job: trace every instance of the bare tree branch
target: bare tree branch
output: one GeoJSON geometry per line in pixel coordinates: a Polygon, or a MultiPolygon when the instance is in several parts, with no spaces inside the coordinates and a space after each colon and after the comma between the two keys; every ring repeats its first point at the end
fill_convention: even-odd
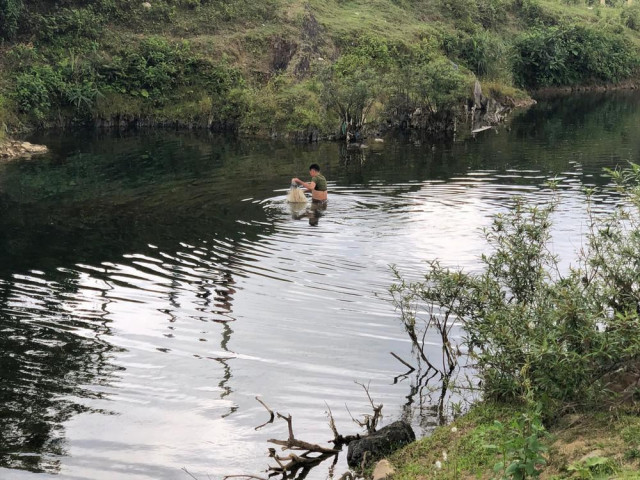
{"type": "Polygon", "coordinates": [[[198,480],[197,477],[196,477],[187,470],[186,467],[183,467],[182,470],[194,479],[197,480],[198,480]]]}
{"type": "Polygon", "coordinates": [[[255,428],[256,431],[265,426],[268,424],[273,423],[275,416],[273,411],[257,396],[256,395],[256,400],[263,405],[264,408],[268,411],[270,415],[270,419],[268,421],[261,425],[256,427],[255,428]]]}
{"type": "Polygon", "coordinates": [[[373,415],[369,415],[365,414],[363,422],[355,421],[362,427],[366,427],[368,434],[375,433],[377,425],[379,421],[382,417],[382,413],[383,404],[375,405],[369,393],[369,385],[365,386],[365,385],[358,382],[354,382],[363,387],[369,400],[371,406],[373,410],[373,415]]]}
{"type": "Polygon", "coordinates": [[[405,361],[396,354],[394,352],[390,352],[391,355],[399,361],[410,369],[407,373],[408,374],[414,371],[415,371],[415,367],[414,367],[407,362],[405,361]]]}
{"type": "Polygon", "coordinates": [[[267,478],[252,475],[244,474],[241,474],[237,475],[227,475],[223,477],[223,480],[226,480],[236,478],[245,479],[252,480],[250,479],[257,480],[269,480],[267,478]]]}
{"type": "Polygon", "coordinates": [[[339,434],[336,427],[332,412],[330,408],[327,403],[327,407],[328,411],[327,414],[329,418],[329,425],[334,435],[334,439],[329,441],[334,444],[334,448],[337,449],[342,448],[342,446],[349,443],[354,440],[360,439],[361,438],[360,434],[344,436],[339,434]]]}

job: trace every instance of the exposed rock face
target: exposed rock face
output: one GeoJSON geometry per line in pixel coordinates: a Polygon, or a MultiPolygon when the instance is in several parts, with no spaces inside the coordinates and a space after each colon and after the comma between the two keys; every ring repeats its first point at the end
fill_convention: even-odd
{"type": "Polygon", "coordinates": [[[485,96],[482,92],[480,82],[476,80],[474,86],[473,99],[473,103],[469,105],[472,123],[471,128],[472,130],[484,127],[498,124],[504,120],[508,113],[512,111],[514,108],[528,106],[537,103],[533,100],[518,103],[512,98],[508,96],[498,99],[485,96]]]}
{"type": "Polygon", "coordinates": [[[48,151],[47,147],[42,145],[37,145],[25,142],[10,140],[0,145],[0,158],[4,159],[20,157],[30,157],[33,155],[45,153],[48,151]]]}
{"type": "Polygon", "coordinates": [[[276,38],[273,44],[273,51],[272,68],[274,72],[280,72],[287,69],[291,60],[298,49],[298,45],[294,42],[283,38],[276,38]]]}
{"type": "Polygon", "coordinates": [[[411,427],[407,422],[401,421],[397,421],[374,433],[348,443],[347,462],[350,467],[357,467],[361,465],[364,459],[368,463],[379,459],[412,442],[416,439],[415,435],[411,427]]]}
{"type": "Polygon", "coordinates": [[[308,5],[307,5],[302,27],[301,46],[296,64],[294,70],[295,75],[299,78],[303,78],[308,74],[311,65],[315,60],[322,61],[320,53],[324,44],[324,32],[308,5]]]}

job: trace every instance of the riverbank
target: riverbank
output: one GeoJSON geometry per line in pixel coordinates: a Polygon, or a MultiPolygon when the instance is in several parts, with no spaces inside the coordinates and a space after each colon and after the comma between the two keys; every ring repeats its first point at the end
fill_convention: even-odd
{"type": "Polygon", "coordinates": [[[74,0],[59,5],[35,0],[10,1],[0,11],[0,37],[4,37],[0,59],[0,124],[38,126],[154,124],[204,128],[270,136],[309,139],[362,134],[363,128],[415,119],[427,131],[451,129],[451,110],[464,102],[475,81],[494,84],[497,94],[510,97],[517,103],[525,100],[530,89],[574,85],[586,82],[615,83],[634,77],[640,64],[640,38],[638,9],[580,4],[565,5],[549,0],[463,0],[426,5],[387,0],[338,2],[307,0],[253,2],[240,0],[221,3],[196,0],[157,0],[153,2],[99,1],[90,5],[74,0]],[[549,56],[547,44],[559,46],[549,56]]]}
{"type": "Polygon", "coordinates": [[[582,479],[640,479],[640,416],[621,412],[578,413],[565,415],[549,426],[547,430],[537,432],[527,427],[527,414],[525,409],[510,405],[482,403],[473,407],[469,413],[457,419],[449,425],[437,428],[431,436],[421,439],[399,451],[389,458],[395,470],[394,480],[438,479],[445,480],[502,478],[506,468],[514,462],[518,465],[537,469],[541,472],[539,478],[544,480],[577,478],[582,479]],[[539,455],[544,461],[531,460],[539,455]]]}

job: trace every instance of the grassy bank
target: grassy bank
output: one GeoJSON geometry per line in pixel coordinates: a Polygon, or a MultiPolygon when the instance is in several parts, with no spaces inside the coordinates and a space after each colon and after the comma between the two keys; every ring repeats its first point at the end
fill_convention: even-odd
{"type": "Polygon", "coordinates": [[[0,11],[1,58],[0,95],[11,118],[10,125],[41,126],[68,124],[125,125],[135,123],[236,130],[259,134],[288,134],[306,138],[311,130],[325,136],[342,132],[345,120],[352,129],[399,124],[418,110],[423,116],[418,126],[447,124],[471,96],[473,83],[478,78],[496,97],[513,104],[527,97],[527,89],[582,84],[615,83],[635,77],[640,57],[640,8],[624,6],[622,2],[602,7],[597,3],[532,0],[306,0],[282,0],[213,2],[206,0],[158,0],[147,3],[117,0],[46,2],[39,0],[1,0],[0,11]]]}
{"type": "Polygon", "coordinates": [[[559,418],[550,429],[530,429],[527,410],[516,406],[487,403],[476,406],[468,414],[447,426],[436,429],[433,435],[412,444],[395,454],[390,459],[396,470],[395,480],[439,479],[446,480],[503,478],[578,479],[640,479],[640,417],[630,414],[582,413],[570,414],[559,418]],[[522,467],[524,476],[506,475],[505,470],[513,463],[522,467]],[[536,466],[540,475],[526,474],[526,466],[536,466]]]}

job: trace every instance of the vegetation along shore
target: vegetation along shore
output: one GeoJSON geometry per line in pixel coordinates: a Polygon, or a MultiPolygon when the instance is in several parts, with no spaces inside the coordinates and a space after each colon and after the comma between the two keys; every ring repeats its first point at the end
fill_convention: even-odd
{"type": "MultiPolygon", "coordinates": [[[[438,412],[444,416],[447,409],[447,391],[458,391],[459,398],[468,398],[473,390],[483,399],[467,414],[424,439],[400,451],[391,459],[400,467],[394,478],[497,478],[501,479],[640,478],[640,342],[639,249],[640,166],[632,163],[631,167],[607,171],[624,201],[607,216],[591,215],[584,246],[568,271],[560,267],[560,259],[552,253],[551,232],[555,203],[532,207],[518,201],[510,212],[494,216],[493,223],[485,231],[489,252],[481,256],[482,271],[474,274],[442,266],[438,261],[432,262],[421,280],[407,283],[399,271],[391,292],[416,351],[443,383],[438,412]],[[442,338],[442,365],[424,356],[426,331],[431,331],[442,338]],[[454,324],[461,325],[465,335],[458,346],[448,337],[454,324]],[[476,375],[461,374],[471,366],[476,375]]],[[[586,193],[590,202],[593,191],[586,193]]]]}
{"type": "MultiPolygon", "coordinates": [[[[391,129],[404,129],[426,134],[452,135],[465,118],[477,125],[497,122],[511,109],[531,102],[535,92],[593,88],[636,88],[640,63],[640,2],[564,0],[167,0],[59,0],[0,0],[0,141],[6,153],[19,145],[8,140],[32,129],[77,126],[101,128],[161,127],[195,128],[306,141],[335,138],[355,140],[391,129]]],[[[421,338],[420,328],[434,328],[435,322],[420,323],[411,313],[416,303],[437,308],[449,318],[464,319],[468,351],[480,378],[483,402],[433,435],[410,445],[389,459],[396,468],[395,478],[640,478],[640,423],[638,415],[640,328],[638,191],[640,167],[611,172],[631,209],[593,222],[580,266],[561,277],[547,248],[552,207],[535,210],[519,205],[506,217],[497,216],[487,236],[494,252],[483,258],[485,271],[475,276],[430,265],[423,282],[404,283],[400,271],[393,292],[410,338],[421,338]]],[[[452,376],[459,366],[447,338],[446,324],[441,332],[448,365],[440,373],[448,387],[458,388],[452,376]]]]}
{"type": "Polygon", "coordinates": [[[634,83],[640,58],[640,4],[533,0],[418,0],[332,1],[266,0],[262,1],[158,0],[148,2],[117,0],[43,2],[39,0],[3,0],[0,4],[0,121],[3,133],[35,128],[86,125],[103,127],[160,126],[199,128],[267,136],[283,136],[302,141],[360,135],[390,128],[406,128],[440,134],[451,134],[463,112],[489,112],[488,122],[494,121],[511,108],[527,102],[535,89],[634,83]]]}

